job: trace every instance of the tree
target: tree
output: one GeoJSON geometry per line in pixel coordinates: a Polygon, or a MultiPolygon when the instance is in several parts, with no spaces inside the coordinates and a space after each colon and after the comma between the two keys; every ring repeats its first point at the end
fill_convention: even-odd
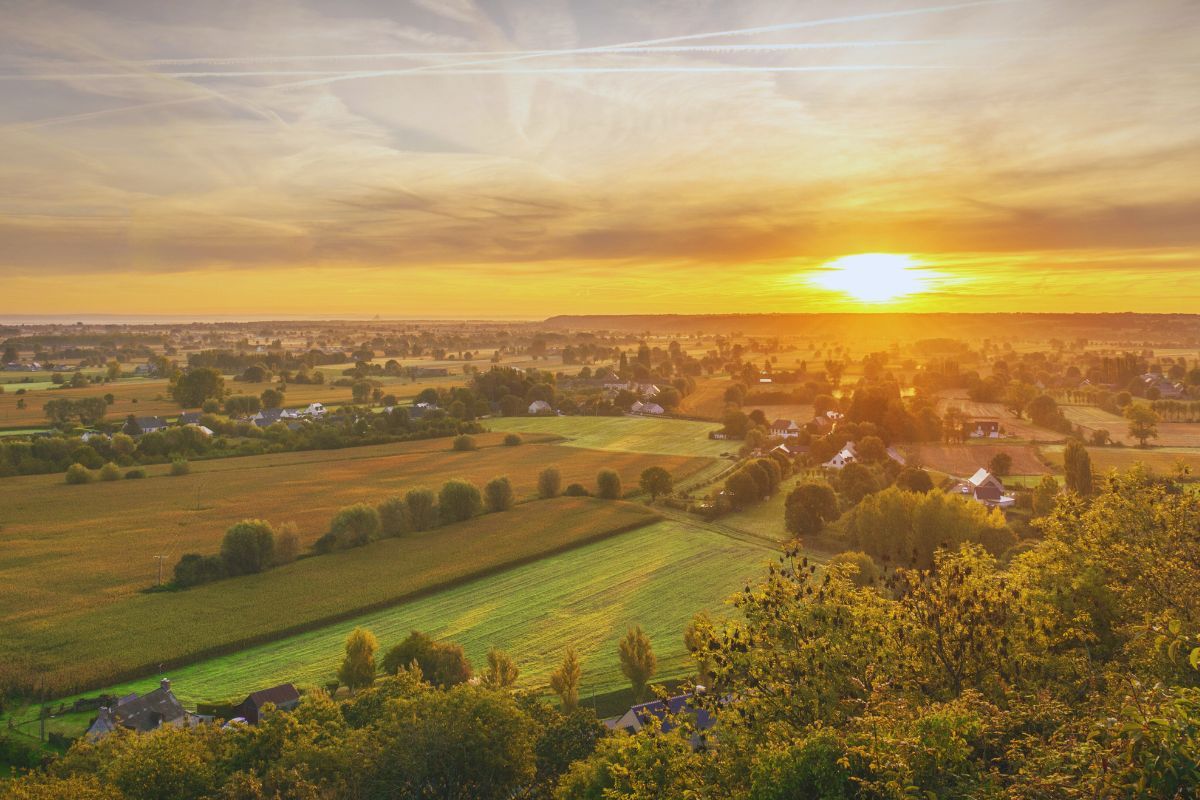
{"type": "Polygon", "coordinates": [[[178,376],[168,388],[173,399],[183,408],[194,408],[202,406],[205,400],[211,398],[220,399],[224,393],[224,379],[220,372],[210,367],[196,367],[178,376]]]}
{"type": "Polygon", "coordinates": [[[77,462],[70,465],[66,471],[65,476],[65,483],[74,485],[90,483],[93,479],[93,475],[91,471],[82,464],[77,462]]]}
{"type": "Polygon", "coordinates": [[[597,476],[597,496],[604,499],[619,499],[622,495],[622,488],[620,476],[616,471],[609,469],[604,469],[599,472],[597,476]]]}
{"type": "Polygon", "coordinates": [[[832,558],[829,562],[830,568],[839,565],[846,565],[848,577],[856,585],[862,587],[869,587],[875,585],[881,574],[878,566],[872,557],[860,551],[843,551],[832,558]]]}
{"type": "Polygon", "coordinates": [[[348,636],[345,643],[345,656],[338,672],[338,680],[353,692],[371,685],[374,681],[376,672],[375,653],[378,648],[378,641],[370,631],[356,627],[348,636]]]}
{"type": "Polygon", "coordinates": [[[514,504],[514,494],[509,478],[501,476],[493,479],[486,484],[484,491],[486,508],[492,512],[500,512],[510,510],[514,504]]]}
{"type": "Polygon", "coordinates": [[[1073,439],[1067,443],[1064,452],[1064,460],[1065,480],[1067,489],[1081,495],[1091,495],[1093,488],[1093,474],[1090,456],[1082,442],[1073,439]]]}
{"type": "Polygon", "coordinates": [[[639,481],[640,489],[651,496],[651,501],[656,500],[658,496],[670,494],[673,488],[672,479],[670,473],[662,467],[649,467],[642,472],[639,481]]]}
{"type": "Polygon", "coordinates": [[[380,530],[380,518],[377,509],[365,504],[356,504],[341,509],[331,521],[329,534],[338,548],[347,548],[361,546],[378,537],[380,530]]]}
{"type": "Polygon", "coordinates": [[[284,401],[284,396],[283,392],[275,388],[268,388],[261,393],[260,398],[262,407],[268,409],[276,409],[281,407],[284,401]]]}
{"type": "Polygon", "coordinates": [[[474,438],[467,434],[463,434],[458,436],[453,440],[452,449],[459,452],[467,452],[477,450],[478,446],[474,438]]]}
{"type": "Polygon", "coordinates": [[[683,639],[686,648],[697,665],[697,680],[699,684],[707,686],[712,677],[713,663],[708,654],[707,642],[713,637],[715,629],[713,622],[707,611],[703,610],[694,615],[692,619],[685,628],[683,639]]]}
{"type": "Polygon", "coordinates": [[[414,664],[419,669],[423,678],[432,684],[441,688],[446,688],[471,680],[472,668],[461,647],[451,642],[437,642],[427,635],[419,631],[413,631],[404,641],[390,649],[385,655],[382,664],[384,671],[393,675],[401,669],[410,669],[414,664]]]}
{"type": "Polygon", "coordinates": [[[548,467],[539,474],[538,481],[538,493],[540,498],[547,499],[557,497],[561,491],[561,475],[559,471],[556,467],[548,467]]]}
{"type": "Polygon", "coordinates": [[[436,498],[433,492],[426,488],[416,488],[407,492],[405,496],[405,504],[408,510],[413,530],[418,532],[428,530],[436,526],[438,522],[438,512],[436,506],[436,498]]]}
{"type": "Polygon", "coordinates": [[[352,397],[353,402],[357,404],[362,404],[367,403],[370,399],[374,386],[370,381],[360,380],[353,383],[351,387],[352,397]]]}
{"type": "Polygon", "coordinates": [[[386,499],[376,508],[380,519],[380,535],[386,538],[397,537],[409,533],[412,529],[412,524],[408,509],[404,499],[398,496],[394,496],[386,499]]]}
{"type": "Polygon", "coordinates": [[[104,464],[100,469],[99,476],[102,481],[113,481],[120,480],[122,476],[120,468],[116,463],[109,461],[104,464]]]}
{"type": "Polygon", "coordinates": [[[623,639],[619,642],[618,651],[622,672],[630,681],[636,701],[641,702],[645,697],[648,683],[657,671],[657,660],[649,638],[639,625],[629,629],[623,639]]]}
{"type": "Polygon", "coordinates": [[[1111,440],[1111,433],[1106,429],[1094,429],[1089,437],[1092,445],[1101,447],[1109,444],[1111,440]]]}
{"type": "Polygon", "coordinates": [[[275,541],[275,534],[271,525],[264,520],[246,519],[232,526],[227,530],[222,540],[221,553],[227,572],[231,575],[238,575],[258,573],[270,566],[273,560],[275,541]]]}
{"type": "Polygon", "coordinates": [[[1051,474],[1043,476],[1033,492],[1032,499],[1032,511],[1034,518],[1048,515],[1054,508],[1059,492],[1059,483],[1051,474]]]}
{"type": "Polygon", "coordinates": [[[1030,384],[1020,381],[1011,381],[1006,388],[1004,398],[1004,405],[1016,418],[1021,419],[1027,406],[1037,395],[1037,389],[1030,384]]]}
{"type": "Polygon", "coordinates": [[[1129,427],[1128,431],[1130,436],[1139,440],[1139,446],[1145,447],[1148,439],[1158,437],[1157,424],[1159,416],[1153,409],[1143,403],[1132,403],[1125,409],[1125,415],[1129,421],[1129,427]]]}
{"type": "Polygon", "coordinates": [[[563,711],[568,714],[578,708],[578,696],[581,677],[581,663],[574,648],[568,647],[561,665],[550,677],[550,687],[560,699],[563,711]]]}
{"type": "Polygon", "coordinates": [[[904,467],[896,478],[895,485],[902,490],[921,493],[926,493],[934,489],[932,480],[928,472],[923,469],[911,467],[904,467]]]}
{"type": "Polygon", "coordinates": [[[884,460],[887,456],[886,447],[882,439],[876,436],[863,436],[856,445],[857,454],[860,460],[870,463],[876,463],[884,460]]]}
{"type": "Polygon", "coordinates": [[[507,689],[515,686],[519,675],[519,669],[511,657],[505,652],[494,647],[489,650],[487,657],[488,666],[482,680],[484,686],[495,689],[507,689]]]}
{"type": "Polygon", "coordinates": [[[439,494],[439,509],[442,520],[446,522],[461,522],[482,513],[483,505],[482,498],[478,487],[466,481],[456,479],[445,482],[439,494]]]}
{"type": "Polygon", "coordinates": [[[518,434],[514,433],[508,433],[503,440],[503,445],[509,447],[522,445],[523,441],[522,437],[518,434]]]}
{"type": "Polygon", "coordinates": [[[988,467],[989,471],[994,475],[1000,477],[1004,477],[1009,475],[1011,471],[1013,461],[1011,456],[1006,452],[1002,451],[997,453],[990,459],[988,467]]]}
{"type": "Polygon", "coordinates": [[[224,404],[224,410],[227,415],[231,417],[242,417],[251,415],[256,413],[263,407],[260,398],[249,395],[235,395],[225,399],[224,404]]]}
{"type": "Polygon", "coordinates": [[[831,522],[839,518],[840,514],[837,497],[833,489],[827,482],[807,482],[799,485],[790,492],[785,501],[785,526],[788,531],[798,536],[811,536],[819,533],[827,522],[831,522]]]}

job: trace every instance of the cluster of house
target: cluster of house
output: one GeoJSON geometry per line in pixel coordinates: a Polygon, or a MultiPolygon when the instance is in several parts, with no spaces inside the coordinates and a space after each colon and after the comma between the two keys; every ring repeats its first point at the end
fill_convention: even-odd
{"type": "Polygon", "coordinates": [[[979,418],[962,423],[961,431],[963,439],[976,438],[1001,438],[1006,435],[999,420],[994,418],[979,418]]]}
{"type": "Polygon", "coordinates": [[[665,409],[659,404],[652,402],[635,401],[631,406],[629,413],[633,414],[654,415],[661,415],[665,413],[665,409]]]}
{"type": "MultiPolygon", "coordinates": [[[[133,693],[118,699],[114,704],[100,708],[95,719],[85,733],[88,741],[95,741],[120,728],[131,730],[141,733],[152,731],[162,727],[180,727],[213,722],[214,716],[189,712],[172,692],[170,679],[161,679],[159,687],[144,695],[133,693]]],[[[268,704],[282,710],[292,710],[299,704],[300,694],[293,684],[285,683],[249,694],[241,703],[232,707],[232,716],[225,724],[258,724],[268,704]]]]}
{"type": "Polygon", "coordinates": [[[266,428],[277,422],[288,424],[305,419],[318,419],[326,416],[327,410],[322,403],[314,402],[305,408],[285,409],[263,409],[251,416],[248,420],[258,427],[266,428]]]}
{"type": "MultiPolygon", "coordinates": [[[[258,427],[265,428],[277,422],[288,424],[297,424],[304,419],[319,419],[328,412],[320,402],[315,402],[302,409],[263,409],[247,419],[258,427]]],[[[157,432],[167,428],[172,424],[162,416],[134,417],[134,425],[126,424],[124,432],[134,434],[143,434],[157,432]]],[[[200,423],[205,412],[184,412],[179,415],[176,422],[181,426],[194,427],[207,436],[213,436],[213,431],[200,423]]]]}
{"type": "Polygon", "coordinates": [[[628,391],[642,399],[652,398],[658,395],[660,391],[659,387],[653,383],[645,382],[630,381],[628,382],[607,382],[603,383],[604,395],[607,399],[613,399],[622,391],[628,391]]]}
{"type": "Polygon", "coordinates": [[[37,361],[28,363],[20,362],[8,362],[3,365],[4,371],[17,372],[34,372],[41,371],[44,367],[37,361]]]}
{"type": "Polygon", "coordinates": [[[1173,382],[1160,373],[1146,373],[1138,377],[1147,391],[1154,388],[1161,399],[1179,399],[1186,396],[1186,388],[1182,382],[1173,382]]]}

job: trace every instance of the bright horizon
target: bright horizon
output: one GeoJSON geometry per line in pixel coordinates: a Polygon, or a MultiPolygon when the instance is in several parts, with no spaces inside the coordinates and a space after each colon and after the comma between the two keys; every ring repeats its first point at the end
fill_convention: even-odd
{"type": "Polygon", "coordinates": [[[43,317],[539,319],[560,314],[887,312],[1185,312],[1200,308],[1200,40],[1200,7],[1186,0],[1153,0],[1145,3],[1019,0],[754,2],[688,7],[630,2],[552,5],[525,0],[282,2],[248,12],[244,3],[216,2],[181,8],[139,0],[121,0],[100,11],[83,2],[22,5],[8,11],[0,38],[0,181],[0,318],[43,317]]]}

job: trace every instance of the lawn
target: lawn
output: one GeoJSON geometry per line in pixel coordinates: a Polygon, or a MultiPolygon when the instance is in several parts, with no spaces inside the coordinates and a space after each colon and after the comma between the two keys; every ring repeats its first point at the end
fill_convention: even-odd
{"type": "Polygon", "coordinates": [[[508,512],[481,516],[474,520],[326,556],[306,558],[262,574],[229,579],[184,591],[137,594],[120,602],[62,612],[52,625],[19,622],[4,627],[2,649],[53,690],[94,687],[118,678],[153,672],[158,664],[179,665],[203,656],[217,655],[400,601],[409,597],[655,521],[657,516],[640,504],[581,498],[562,498],[523,504],[508,512]]]}
{"type": "Polygon", "coordinates": [[[594,416],[551,416],[547,417],[502,417],[484,421],[489,428],[499,431],[532,432],[562,436],[572,446],[597,450],[684,456],[702,456],[715,457],[736,447],[725,441],[708,439],[708,433],[718,427],[712,423],[673,419],[627,416],[614,417],[594,416]]]}
{"type": "MultiPolygon", "coordinates": [[[[358,502],[374,502],[421,485],[436,489],[447,479],[461,477],[481,485],[497,475],[509,475],[518,499],[533,497],[539,471],[552,464],[560,470],[564,485],[576,481],[591,487],[600,468],[617,469],[627,488],[633,488],[642,469],[659,464],[682,480],[718,464],[711,459],[588,450],[536,442],[533,435],[521,447],[499,447],[500,433],[477,436],[481,449],[473,452],[452,452],[449,440],[441,439],[329,451],[313,451],[194,462],[191,475],[171,477],[164,466],[151,468],[149,478],[68,486],[61,475],[16,477],[0,481],[0,637],[12,629],[45,630],[96,608],[123,602],[156,582],[157,556],[163,555],[166,573],[184,552],[217,553],[225,529],[245,517],[297,523],[303,542],[316,540],[339,508],[358,502]]],[[[0,646],[0,660],[11,651],[0,646]]]]}
{"type": "MultiPolygon", "coordinates": [[[[334,676],[347,632],[359,625],[375,633],[385,651],[415,629],[462,644],[477,668],[485,664],[486,651],[494,645],[508,651],[521,667],[521,685],[542,688],[568,645],[576,647],[583,661],[582,699],[625,687],[616,652],[616,643],[630,625],[639,624],[648,632],[658,657],[660,679],[685,675],[691,670],[681,633],[693,614],[704,608],[715,614],[730,613],[723,601],[761,573],[773,551],[680,522],[662,521],[634,531],[583,546],[397,606],[350,619],[312,631],[163,673],[172,679],[174,691],[186,702],[238,699],[250,691],[284,681],[320,685],[334,676]]],[[[155,676],[113,687],[113,691],[146,691],[158,684],[155,676]]]]}

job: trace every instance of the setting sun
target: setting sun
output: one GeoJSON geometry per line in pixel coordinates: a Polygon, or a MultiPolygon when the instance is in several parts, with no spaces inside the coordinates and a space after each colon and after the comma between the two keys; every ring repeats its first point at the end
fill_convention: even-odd
{"type": "Polygon", "coordinates": [[[868,253],[841,257],[825,264],[822,271],[809,279],[812,284],[828,290],[842,292],[863,303],[883,303],[921,292],[926,290],[932,275],[920,269],[920,264],[908,255],[877,253],[868,253]]]}

